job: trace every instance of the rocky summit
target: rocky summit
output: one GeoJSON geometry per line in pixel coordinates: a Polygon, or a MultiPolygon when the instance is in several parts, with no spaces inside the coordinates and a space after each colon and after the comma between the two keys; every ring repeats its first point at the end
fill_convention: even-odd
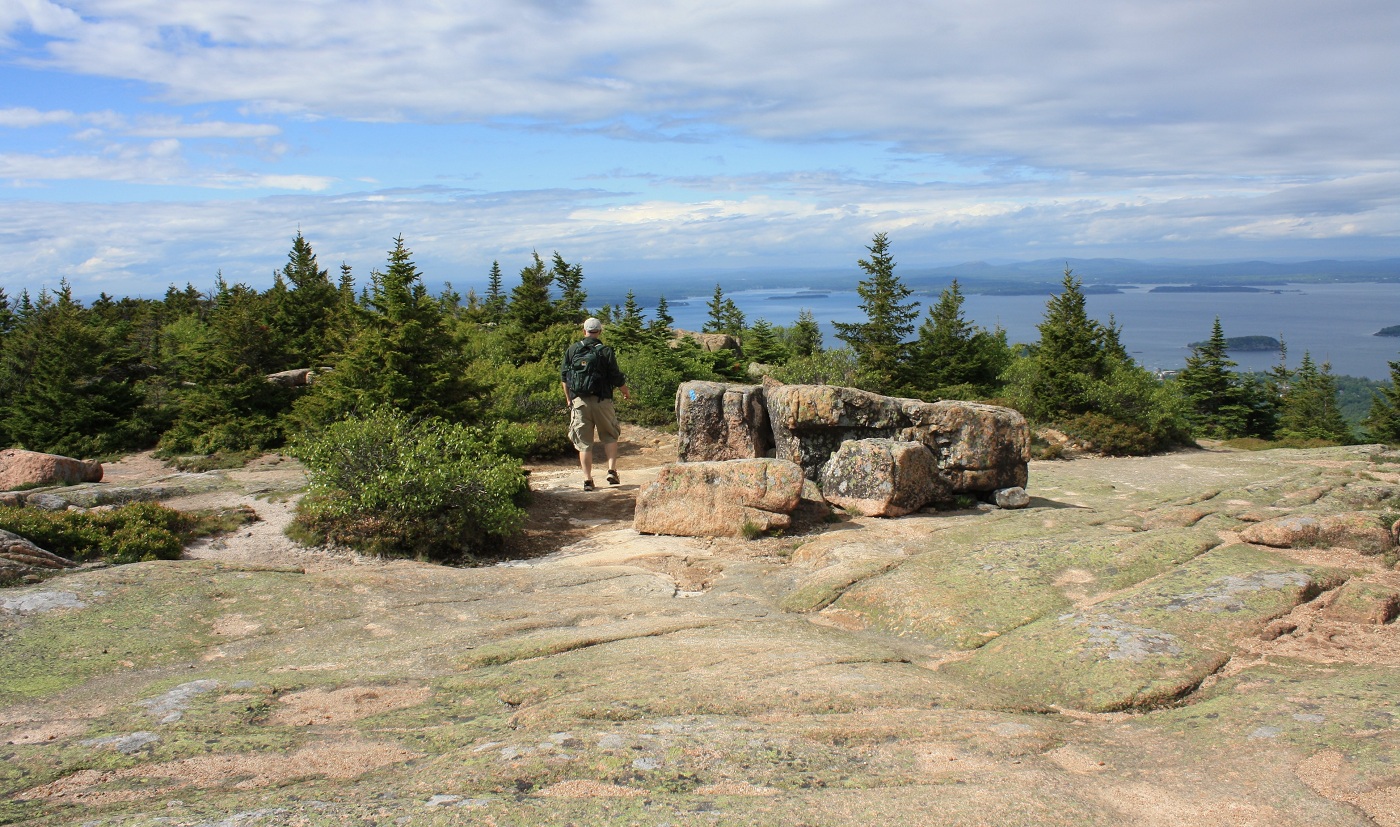
{"type": "MultiPolygon", "coordinates": [[[[1400,513],[1400,454],[1375,446],[1249,453],[1197,450],[1144,458],[1031,462],[1024,486],[1025,508],[924,509],[893,519],[839,511],[835,520],[796,520],[778,536],[704,538],[642,535],[632,528],[634,497],[677,458],[674,437],[627,429],[620,486],[583,493],[569,464],[533,466],[531,519],[513,561],[470,570],[295,547],[278,533],[296,489],[294,462],[229,472],[172,505],[250,504],[265,520],[189,550],[189,560],[55,571],[36,585],[0,590],[0,822],[42,825],[566,825],[1400,825],[1400,635],[1393,620],[1400,598],[1393,524],[1400,513]]],[[[155,470],[135,480],[122,462],[108,466],[108,482],[62,487],[53,496],[92,498],[100,487],[172,486],[155,470]]]]}

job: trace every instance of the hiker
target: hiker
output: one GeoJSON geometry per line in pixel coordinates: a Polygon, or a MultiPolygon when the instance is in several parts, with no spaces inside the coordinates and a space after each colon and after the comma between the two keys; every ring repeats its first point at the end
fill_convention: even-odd
{"type": "Polygon", "coordinates": [[[583,322],[584,338],[571,344],[566,351],[561,368],[561,382],[570,411],[570,437],[579,454],[584,480],[583,487],[586,492],[596,490],[592,475],[594,434],[603,445],[608,465],[607,481],[611,485],[621,484],[616,465],[620,429],[612,401],[614,387],[620,389],[624,399],[631,399],[625,376],[619,369],[613,349],[601,342],[602,323],[596,318],[590,317],[583,322]]]}

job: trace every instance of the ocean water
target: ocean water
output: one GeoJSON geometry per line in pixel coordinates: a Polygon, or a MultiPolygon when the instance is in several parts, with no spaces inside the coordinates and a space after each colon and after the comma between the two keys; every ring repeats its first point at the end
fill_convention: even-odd
{"type": "MultiPolygon", "coordinates": [[[[1226,337],[1270,336],[1286,342],[1290,366],[1296,367],[1306,350],[1317,363],[1330,362],[1333,373],[1386,380],[1390,377],[1388,361],[1400,359],[1400,337],[1373,336],[1381,328],[1400,324],[1400,283],[1336,283],[1287,285],[1256,293],[1150,292],[1154,285],[1126,286],[1118,294],[1091,294],[1085,297],[1089,315],[1106,324],[1111,317],[1121,328],[1121,340],[1138,363],[1152,370],[1181,369],[1190,353],[1188,343],[1207,339],[1218,314],[1226,337]]],[[[806,291],[789,289],[741,291],[725,295],[742,309],[750,323],[761,317],[776,325],[792,325],[802,309],[810,309],[823,328],[825,346],[839,347],[831,322],[864,322],[859,296],[853,291],[806,291]]],[[[1006,329],[1010,342],[1036,342],[1048,296],[995,296],[967,294],[963,314],[972,324],[1006,329]]],[[[669,300],[678,327],[697,331],[704,325],[711,293],[669,300]]],[[[1279,363],[1277,352],[1231,352],[1241,371],[1266,370],[1279,363]]],[[[911,298],[920,301],[919,325],[938,296],[917,293],[911,298]]]]}

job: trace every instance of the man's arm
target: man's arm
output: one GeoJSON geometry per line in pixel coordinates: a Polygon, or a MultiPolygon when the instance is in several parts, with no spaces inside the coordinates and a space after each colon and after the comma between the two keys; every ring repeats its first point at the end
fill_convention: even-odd
{"type": "Polygon", "coordinates": [[[569,390],[567,382],[561,380],[561,386],[563,389],[566,400],[566,404],[571,406],[572,402],[572,397],[569,390]]]}

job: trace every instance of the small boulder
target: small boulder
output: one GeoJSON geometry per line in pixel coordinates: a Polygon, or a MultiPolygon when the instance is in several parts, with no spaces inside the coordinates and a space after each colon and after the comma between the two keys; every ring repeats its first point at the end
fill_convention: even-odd
{"type": "Polygon", "coordinates": [[[266,382],[283,387],[301,387],[310,385],[315,380],[316,370],[307,368],[300,368],[265,375],[266,382]]]}
{"type": "Polygon", "coordinates": [[[678,389],[676,405],[678,428],[678,457],[681,462],[717,461],[763,457],[771,452],[773,439],[765,405],[763,386],[728,384],[716,382],[693,381],[682,384],[678,389]]]}
{"type": "Polygon", "coordinates": [[[1018,486],[1000,489],[996,490],[993,495],[993,501],[1000,509],[1018,509],[1027,507],[1030,503],[1030,498],[1024,488],[1018,486]]]}
{"type": "Polygon", "coordinates": [[[12,490],[17,488],[75,484],[101,481],[103,474],[102,465],[95,461],[86,461],[63,456],[16,449],[0,450],[0,490],[12,490]]]}
{"type": "Polygon", "coordinates": [[[1375,512],[1345,512],[1325,515],[1290,515],[1267,520],[1250,525],[1241,532],[1240,537],[1244,542],[1280,548],[1302,548],[1336,546],[1354,549],[1362,554],[1382,554],[1395,546],[1395,539],[1389,526],[1375,512]]]}
{"type": "Polygon", "coordinates": [[[938,476],[933,455],[922,443],[877,438],[845,441],[822,469],[821,490],[828,501],[840,507],[870,516],[897,517],[916,511],[933,501],[949,496],[947,484],[938,476]]]}
{"type": "Polygon", "coordinates": [[[729,350],[741,355],[742,351],[739,339],[729,334],[696,332],[677,329],[672,331],[675,340],[690,339],[699,345],[701,349],[710,352],[716,352],[722,350],[729,350]]]}
{"type": "Polygon", "coordinates": [[[955,492],[991,492],[1001,488],[1023,487],[1027,484],[1030,453],[1030,429],[1023,415],[1010,408],[979,403],[947,400],[931,403],[914,400],[899,400],[910,424],[899,433],[899,438],[923,442],[934,453],[940,470],[955,492]]]}
{"type": "Polygon", "coordinates": [[[640,533],[686,536],[741,537],[788,527],[802,497],[804,477],[800,468],[793,463],[766,458],[708,462],[677,463],[663,467],[654,481],[642,486],[637,497],[634,527],[640,533]]]}

